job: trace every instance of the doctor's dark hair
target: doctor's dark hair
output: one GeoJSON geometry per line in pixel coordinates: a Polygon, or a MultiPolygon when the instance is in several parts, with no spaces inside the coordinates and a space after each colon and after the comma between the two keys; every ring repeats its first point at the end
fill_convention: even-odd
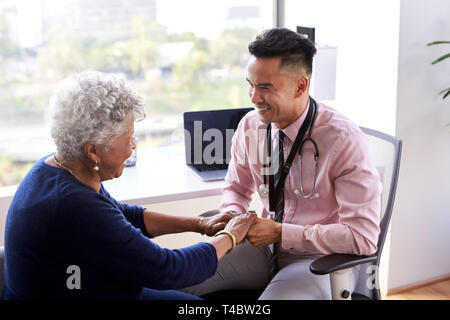
{"type": "Polygon", "coordinates": [[[280,68],[287,67],[294,67],[303,66],[308,74],[311,75],[312,71],[313,58],[316,52],[316,49],[313,43],[308,39],[302,35],[286,28],[274,28],[265,31],[258,35],[254,41],[249,44],[248,48],[250,53],[257,58],[271,58],[280,57],[281,61],[280,68]]]}

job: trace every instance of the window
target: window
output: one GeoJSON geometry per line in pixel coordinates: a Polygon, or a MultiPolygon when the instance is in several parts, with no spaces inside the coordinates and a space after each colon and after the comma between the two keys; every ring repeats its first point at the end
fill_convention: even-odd
{"type": "Polygon", "coordinates": [[[50,96],[60,81],[71,74],[89,69],[118,74],[134,87],[146,102],[148,116],[146,120],[136,124],[136,132],[139,139],[139,148],[154,147],[182,142],[174,134],[182,125],[182,111],[219,108],[246,107],[250,104],[245,76],[245,67],[248,59],[247,44],[262,30],[272,27],[272,0],[189,0],[50,0],[18,1],[0,0],[0,186],[17,185],[35,161],[55,150],[46,121],[46,110],[50,96]]]}
{"type": "Polygon", "coordinates": [[[286,27],[296,31],[296,26],[315,27],[315,34],[316,46],[319,50],[328,46],[337,47],[336,81],[335,100],[327,102],[330,106],[340,111],[359,125],[394,134],[395,124],[397,96],[397,64],[400,9],[400,1],[384,0],[371,0],[367,1],[351,0],[336,1],[332,0],[318,0],[314,1],[300,0],[286,0],[285,15],[286,27]]]}

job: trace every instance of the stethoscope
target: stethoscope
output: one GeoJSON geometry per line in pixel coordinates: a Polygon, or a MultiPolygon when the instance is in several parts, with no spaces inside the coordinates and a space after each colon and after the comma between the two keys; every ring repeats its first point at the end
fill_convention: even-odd
{"type": "MultiPolygon", "coordinates": [[[[310,97],[310,107],[304,123],[300,129],[287,160],[284,164],[284,178],[288,173],[297,149],[298,151],[299,179],[299,184],[300,190],[295,188],[294,193],[299,196],[305,199],[314,199],[319,197],[319,194],[315,192],[317,177],[317,173],[319,153],[317,145],[311,136],[313,127],[317,116],[318,108],[316,101],[310,97]],[[303,148],[306,142],[310,142],[314,147],[314,170],[313,185],[311,191],[307,194],[304,193],[302,174],[302,166],[303,148]],[[308,134],[306,138],[302,139],[306,130],[308,130],[308,134]]],[[[274,192],[274,186],[273,175],[266,174],[267,167],[263,164],[264,171],[263,173],[264,183],[259,186],[258,190],[261,196],[270,198],[271,192],[274,192]],[[269,184],[267,183],[267,179],[269,180],[269,184]]],[[[267,164],[267,155],[269,159],[269,168],[271,165],[271,156],[272,152],[271,141],[271,124],[269,123],[266,130],[266,136],[264,144],[264,164],[267,164]]],[[[284,179],[280,179],[282,182],[284,185],[284,179]]]]}

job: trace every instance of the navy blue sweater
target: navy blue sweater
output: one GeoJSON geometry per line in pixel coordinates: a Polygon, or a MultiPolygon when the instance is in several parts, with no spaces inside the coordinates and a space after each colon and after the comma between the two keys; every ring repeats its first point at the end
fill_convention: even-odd
{"type": "Polygon", "coordinates": [[[150,240],[143,221],[143,207],[116,202],[102,186],[99,193],[75,179],[69,172],[47,165],[44,157],[31,169],[18,188],[8,212],[5,234],[5,276],[7,297],[17,299],[139,299],[144,287],[155,289],[173,289],[186,287],[201,282],[214,274],[217,267],[217,256],[214,247],[208,243],[201,243],[181,249],[173,250],[162,248],[150,240]],[[66,283],[73,283],[80,279],[81,289],[74,288],[66,283]],[[75,266],[79,268],[78,273],[68,267],[75,266]],[[72,278],[78,274],[78,278],[72,278]]]}

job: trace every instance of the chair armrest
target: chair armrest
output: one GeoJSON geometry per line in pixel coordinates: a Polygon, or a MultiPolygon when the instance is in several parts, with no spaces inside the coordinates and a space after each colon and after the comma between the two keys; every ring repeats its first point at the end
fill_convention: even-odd
{"type": "Polygon", "coordinates": [[[330,254],[319,258],[312,262],[310,266],[310,271],[315,274],[319,275],[323,275],[332,273],[336,271],[353,267],[360,264],[368,263],[372,262],[376,262],[377,258],[376,254],[368,256],[362,256],[346,254],[330,254]]]}

